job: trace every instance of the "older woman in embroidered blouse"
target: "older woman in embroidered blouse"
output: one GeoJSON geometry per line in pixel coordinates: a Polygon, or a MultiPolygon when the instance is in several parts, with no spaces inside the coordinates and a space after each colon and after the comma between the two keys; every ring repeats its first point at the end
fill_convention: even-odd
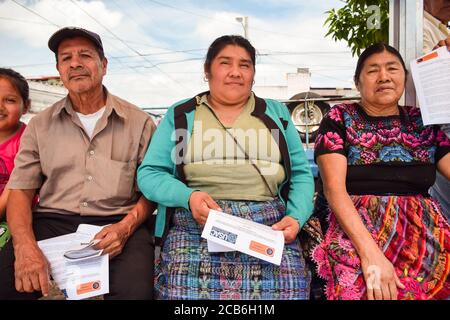
{"type": "Polygon", "coordinates": [[[436,167],[445,177],[450,177],[450,141],[437,126],[423,126],[419,108],[399,106],[398,102],[404,91],[406,72],[405,64],[397,50],[385,44],[376,44],[366,49],[359,58],[355,75],[355,83],[361,95],[361,103],[338,105],[332,108],[322,122],[316,142],[315,155],[320,171],[322,189],[319,193],[318,200],[325,198],[327,202],[323,210],[315,210],[319,213],[328,213],[327,230],[324,241],[314,249],[313,256],[318,266],[318,273],[326,282],[326,294],[329,299],[445,299],[450,296],[449,272],[450,254],[449,227],[440,210],[439,204],[428,195],[428,189],[434,183],[436,167]]]}

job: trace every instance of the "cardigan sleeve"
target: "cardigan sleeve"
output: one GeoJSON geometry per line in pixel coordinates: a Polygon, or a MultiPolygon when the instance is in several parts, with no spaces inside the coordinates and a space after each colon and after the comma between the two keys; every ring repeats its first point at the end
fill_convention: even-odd
{"type": "Polygon", "coordinates": [[[176,137],[174,123],[174,107],[171,107],[167,112],[164,118],[158,126],[151,141],[142,163],[138,169],[137,178],[139,188],[144,196],[150,200],[158,203],[167,207],[181,207],[189,209],[189,201],[190,195],[195,191],[187,186],[175,176],[175,153],[177,149],[175,142],[176,137]]]}
{"type": "Polygon", "coordinates": [[[302,228],[313,212],[314,181],[309,162],[304,151],[301,139],[291,119],[288,109],[282,104],[283,118],[289,122],[285,130],[285,135],[291,163],[291,173],[288,200],[286,204],[286,214],[296,219],[302,228]]]}

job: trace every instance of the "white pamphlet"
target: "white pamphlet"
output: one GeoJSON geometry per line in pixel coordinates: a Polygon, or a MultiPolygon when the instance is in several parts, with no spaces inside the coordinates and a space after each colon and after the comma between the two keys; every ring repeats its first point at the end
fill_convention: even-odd
{"type": "Polygon", "coordinates": [[[207,220],[202,233],[202,237],[207,239],[208,243],[213,242],[217,245],[221,246],[250,255],[277,265],[281,264],[282,255],[284,248],[284,237],[282,231],[274,231],[271,227],[245,219],[234,216],[215,210],[210,210],[207,220]]]}
{"type": "Polygon", "coordinates": [[[223,246],[215,242],[208,240],[207,239],[207,244],[208,252],[212,253],[221,252],[228,252],[235,251],[234,249],[223,246]]]}
{"type": "Polygon", "coordinates": [[[44,240],[37,242],[40,248],[46,257],[50,265],[50,272],[57,285],[63,292],[69,300],[78,300],[109,293],[109,259],[108,255],[101,255],[97,252],[89,257],[83,257],[80,259],[69,259],[63,254],[77,250],[90,248],[91,242],[93,238],[103,227],[84,224],[80,224],[76,232],[69,234],[44,240]]]}
{"type": "Polygon", "coordinates": [[[441,124],[450,123],[450,53],[446,47],[441,47],[417,59],[411,61],[411,70],[418,98],[424,125],[441,124]]]}

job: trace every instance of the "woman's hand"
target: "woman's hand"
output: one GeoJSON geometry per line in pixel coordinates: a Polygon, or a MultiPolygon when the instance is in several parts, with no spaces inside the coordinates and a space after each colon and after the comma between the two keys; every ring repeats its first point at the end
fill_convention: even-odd
{"type": "Polygon", "coordinates": [[[272,224],[272,229],[275,230],[283,231],[283,234],[285,239],[285,243],[290,243],[294,241],[300,229],[299,224],[295,219],[289,216],[285,216],[277,223],[273,225],[272,224]]]}
{"type": "Polygon", "coordinates": [[[365,257],[361,257],[361,265],[367,288],[367,296],[368,300],[397,300],[398,288],[404,289],[405,287],[400,281],[391,262],[386,258],[381,250],[377,249],[365,257]]]}
{"type": "Polygon", "coordinates": [[[192,193],[189,199],[189,205],[193,216],[197,223],[201,225],[205,225],[210,209],[221,211],[222,210],[218,205],[211,197],[208,193],[196,191],[192,193]]]}

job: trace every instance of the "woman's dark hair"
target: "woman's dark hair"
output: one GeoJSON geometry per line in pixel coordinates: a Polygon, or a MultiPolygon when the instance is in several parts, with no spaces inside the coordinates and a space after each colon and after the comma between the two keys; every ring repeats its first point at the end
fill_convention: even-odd
{"type": "Polygon", "coordinates": [[[393,47],[384,43],[377,43],[368,47],[363,51],[359,57],[354,77],[354,81],[356,85],[359,83],[359,78],[365,63],[368,58],[375,54],[381,53],[386,51],[396,56],[399,60],[405,72],[405,82],[408,72],[405,63],[402,57],[398,51],[393,47]]]}
{"type": "Polygon", "coordinates": [[[210,73],[211,67],[212,62],[214,59],[220,52],[223,49],[228,45],[233,45],[241,47],[245,49],[250,56],[252,62],[255,67],[256,57],[256,51],[255,49],[246,38],[238,35],[225,35],[218,38],[209,46],[204,65],[204,71],[210,73]]]}
{"type": "Polygon", "coordinates": [[[11,69],[5,68],[0,68],[0,78],[3,78],[9,80],[14,87],[18,90],[20,94],[24,104],[26,104],[29,100],[29,88],[28,84],[26,80],[22,75],[15,71],[11,69]]]}

